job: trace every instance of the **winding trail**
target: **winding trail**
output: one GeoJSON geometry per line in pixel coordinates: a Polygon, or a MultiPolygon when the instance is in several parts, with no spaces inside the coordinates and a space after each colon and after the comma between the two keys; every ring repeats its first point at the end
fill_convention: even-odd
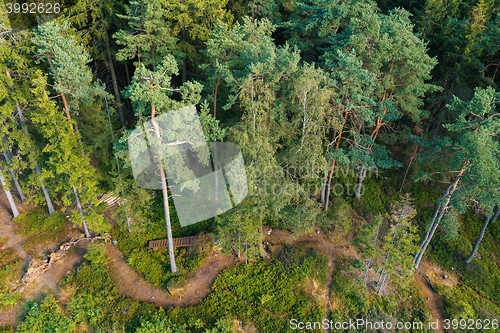
{"type": "Polygon", "coordinates": [[[414,277],[418,289],[425,301],[426,306],[432,317],[432,321],[439,320],[439,325],[437,331],[445,333],[443,326],[444,315],[444,305],[442,300],[437,293],[433,291],[426,278],[421,274],[425,274],[422,268],[415,270],[414,277]]]}
{"type": "Polygon", "coordinates": [[[189,276],[185,285],[185,290],[173,296],[163,288],[155,286],[147,281],[126,262],[121,251],[115,246],[107,243],[105,255],[110,258],[108,265],[111,274],[110,275],[117,288],[119,294],[141,302],[149,302],[161,307],[185,307],[197,304],[203,300],[211,291],[211,286],[220,272],[231,265],[236,262],[236,258],[226,256],[216,252],[212,252],[199,268],[189,276]]]}
{"type": "MultiPolygon", "coordinates": [[[[304,235],[299,237],[293,242],[300,242],[305,245],[310,246],[324,253],[329,258],[327,268],[328,269],[327,278],[325,287],[326,291],[325,307],[326,309],[325,316],[329,321],[331,317],[330,301],[331,293],[331,287],[333,279],[333,275],[335,270],[335,258],[339,256],[343,253],[344,246],[337,246],[330,242],[322,231],[320,227],[316,227],[314,231],[309,235],[304,235]]],[[[274,229],[268,235],[269,227],[265,226],[263,229],[265,237],[265,240],[269,241],[275,244],[286,243],[290,242],[292,238],[292,233],[284,230],[274,229]]],[[[329,328],[322,331],[325,332],[330,332],[329,328]]]]}

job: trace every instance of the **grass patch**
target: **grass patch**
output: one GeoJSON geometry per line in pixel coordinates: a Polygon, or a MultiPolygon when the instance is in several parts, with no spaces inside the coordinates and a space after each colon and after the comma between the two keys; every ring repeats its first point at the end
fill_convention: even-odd
{"type": "Polygon", "coordinates": [[[207,257],[213,248],[213,242],[210,235],[204,232],[197,235],[197,239],[195,247],[179,248],[174,249],[178,271],[174,275],[170,270],[170,262],[167,248],[162,249],[152,250],[148,248],[149,241],[159,239],[163,239],[167,237],[163,222],[149,222],[143,232],[137,232],[129,233],[125,231],[121,232],[115,228],[114,233],[118,241],[117,245],[124,254],[127,261],[137,272],[143,275],[146,280],[156,286],[166,287],[169,281],[175,276],[181,281],[184,280],[187,274],[197,269],[207,257]]]}
{"type": "Polygon", "coordinates": [[[50,215],[44,209],[39,207],[33,210],[25,211],[18,217],[13,219],[16,226],[16,232],[25,236],[26,238],[22,245],[23,249],[30,255],[34,257],[37,253],[37,248],[51,242],[57,241],[63,239],[67,234],[69,230],[68,225],[68,221],[64,215],[57,211],[50,215]]]}
{"type": "MultiPolygon", "coordinates": [[[[13,287],[17,284],[15,283],[19,278],[23,266],[23,262],[17,255],[15,249],[10,248],[0,249],[0,309],[17,304],[17,302],[20,297],[18,293],[13,292],[13,287]]],[[[6,238],[0,238],[0,247],[4,246],[6,242],[6,238]]]]}

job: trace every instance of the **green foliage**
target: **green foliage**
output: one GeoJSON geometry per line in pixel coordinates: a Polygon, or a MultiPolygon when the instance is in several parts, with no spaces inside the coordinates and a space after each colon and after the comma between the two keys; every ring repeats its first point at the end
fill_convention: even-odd
{"type": "Polygon", "coordinates": [[[167,322],[165,318],[159,318],[155,316],[152,321],[141,321],[141,327],[136,330],[135,333],[181,333],[188,332],[183,328],[186,326],[178,326],[175,328],[168,322],[167,322]]]}
{"type": "Polygon", "coordinates": [[[289,320],[294,317],[303,320],[320,321],[324,313],[324,305],[319,299],[315,300],[310,291],[304,290],[304,283],[306,279],[316,279],[324,284],[326,278],[324,275],[327,259],[311,249],[296,249],[290,248],[287,253],[281,254],[285,261],[256,261],[249,265],[239,264],[223,271],[217,278],[213,286],[213,292],[198,305],[187,309],[175,309],[167,312],[167,317],[187,323],[190,318],[198,318],[209,326],[215,325],[219,319],[227,316],[239,318],[245,323],[252,323],[258,331],[267,332],[287,332],[289,328],[289,320]]]}
{"type": "Polygon", "coordinates": [[[133,64],[137,67],[141,62],[143,66],[160,64],[165,56],[172,54],[175,50],[176,39],[171,36],[167,23],[165,19],[169,9],[162,5],[161,0],[152,0],[136,1],[132,0],[127,8],[127,15],[119,15],[117,16],[128,20],[129,29],[119,31],[112,36],[117,39],[117,44],[126,46],[116,53],[116,58],[120,61],[138,58],[139,61],[133,64]]]}
{"type": "Polygon", "coordinates": [[[431,245],[430,260],[450,272],[454,271],[461,275],[461,281],[467,288],[471,288],[482,297],[489,299],[498,304],[500,300],[498,296],[500,279],[500,270],[497,265],[491,265],[500,251],[500,247],[497,240],[500,235],[500,229],[497,223],[492,224],[486,231],[481,246],[479,253],[481,259],[475,260],[467,265],[464,260],[470,252],[477,236],[477,232],[481,227],[484,219],[471,211],[470,211],[460,217],[461,221],[459,228],[458,236],[455,239],[445,240],[445,233],[437,233],[435,237],[435,245],[431,245]]]}
{"type": "Polygon", "coordinates": [[[161,251],[154,251],[149,249],[137,248],[132,250],[128,259],[129,264],[137,271],[143,274],[146,280],[157,286],[160,286],[165,284],[171,276],[168,271],[168,265],[169,261],[167,256],[161,251]]]}
{"type": "MultiPolygon", "coordinates": [[[[64,204],[71,205],[75,189],[79,195],[80,203],[98,206],[98,176],[91,165],[89,156],[82,154],[82,150],[78,149],[76,141],[79,137],[78,131],[73,132],[67,119],[58,111],[55,102],[49,99],[46,79],[41,72],[37,72],[32,82],[35,101],[29,117],[43,138],[43,147],[42,152],[46,154],[48,170],[43,173],[44,178],[50,178],[57,176],[58,180],[54,185],[56,192],[61,193],[64,204]]],[[[109,227],[104,224],[104,219],[102,215],[97,214],[93,211],[87,211],[86,222],[93,230],[104,231],[109,227]]],[[[71,220],[75,224],[82,225],[82,217],[74,209],[71,220]]],[[[48,44],[51,41],[43,41],[48,44]]]]}
{"type": "Polygon", "coordinates": [[[64,333],[77,332],[76,327],[74,322],[63,314],[63,311],[59,305],[57,300],[50,296],[43,299],[40,304],[31,302],[28,306],[28,313],[25,319],[17,328],[16,332],[23,333],[48,333],[59,332],[64,333]]]}
{"type": "Polygon", "coordinates": [[[18,218],[14,219],[16,226],[16,231],[26,236],[26,238],[22,245],[24,250],[31,255],[36,255],[37,251],[36,247],[39,245],[43,245],[49,242],[60,241],[65,237],[68,231],[68,221],[62,213],[56,211],[50,216],[45,209],[46,208],[38,207],[34,209],[24,211],[18,218]]]}
{"type": "MultiPolygon", "coordinates": [[[[361,281],[357,281],[352,277],[347,260],[343,258],[338,258],[335,263],[335,271],[332,280],[330,302],[333,306],[331,319],[335,322],[340,322],[349,321],[349,318],[364,319],[368,321],[391,321],[395,318],[401,322],[415,322],[420,321],[426,324],[430,319],[430,315],[423,299],[418,291],[416,286],[412,285],[406,290],[402,290],[396,289],[396,293],[389,297],[379,297],[378,295],[367,292],[361,281]]],[[[357,332],[359,331],[350,329],[345,332],[357,332]]],[[[412,330],[412,332],[422,332],[424,331],[412,330]]]]}
{"type": "Polygon", "coordinates": [[[413,259],[418,250],[417,239],[417,229],[411,222],[416,213],[411,199],[408,195],[393,204],[390,219],[391,224],[383,238],[380,254],[384,256],[384,260],[380,267],[382,271],[382,280],[379,280],[378,291],[380,294],[387,276],[403,288],[406,288],[410,282],[413,264],[413,259]]]}
{"type": "Polygon", "coordinates": [[[457,320],[457,325],[453,327],[453,331],[458,332],[465,332],[468,330],[463,326],[464,319],[469,324],[468,320],[471,319],[475,322],[479,319],[484,323],[489,320],[491,329],[491,322],[493,319],[497,319],[500,314],[500,308],[482,298],[471,288],[465,285],[459,285],[452,288],[445,286],[441,287],[439,290],[444,296],[445,309],[447,316],[450,320],[457,320]],[[459,323],[461,319],[463,323],[459,323]]]}
{"type": "Polygon", "coordinates": [[[444,238],[447,240],[456,239],[458,235],[459,229],[459,221],[458,217],[459,215],[455,208],[454,210],[453,207],[443,218],[441,222],[443,228],[444,234],[444,238]]]}
{"type": "Polygon", "coordinates": [[[352,214],[352,209],[350,204],[341,197],[334,201],[333,205],[329,209],[322,225],[324,231],[331,233],[337,237],[344,237],[348,235],[351,231],[353,222],[351,214],[352,214]]]}
{"type": "Polygon", "coordinates": [[[98,268],[103,266],[106,265],[109,259],[105,256],[105,249],[101,244],[95,243],[91,243],[88,247],[88,252],[83,256],[88,260],[89,260],[92,266],[98,268]]]}
{"type": "Polygon", "coordinates": [[[17,304],[20,297],[19,293],[12,291],[9,287],[10,284],[19,278],[18,274],[21,267],[23,263],[21,259],[17,261],[4,265],[0,269],[0,308],[11,306],[17,304]]]}
{"type": "Polygon", "coordinates": [[[90,103],[93,96],[102,93],[101,88],[92,84],[92,75],[90,69],[86,66],[90,61],[88,53],[83,47],[83,45],[77,42],[74,36],[70,31],[69,25],[65,20],[59,23],[54,20],[38,25],[32,40],[36,47],[36,54],[39,59],[43,59],[50,68],[51,74],[54,81],[54,87],[57,93],[66,95],[70,109],[74,112],[78,111],[81,102],[90,103]]]}

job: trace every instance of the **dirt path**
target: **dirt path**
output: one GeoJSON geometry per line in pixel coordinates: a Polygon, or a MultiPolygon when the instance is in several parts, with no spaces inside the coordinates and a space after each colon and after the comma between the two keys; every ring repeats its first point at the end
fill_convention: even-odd
{"type": "MultiPolygon", "coordinates": [[[[16,234],[15,235],[12,219],[12,212],[10,207],[4,190],[0,191],[0,238],[7,238],[7,243],[5,244],[5,248],[12,248],[16,250],[17,254],[26,264],[31,258],[24,250],[21,245],[22,243],[22,238],[16,234]]],[[[22,212],[24,207],[18,206],[19,212],[22,212]]]]}
{"type": "MultiPolygon", "coordinates": [[[[326,238],[326,237],[319,227],[316,232],[318,236],[318,244],[320,248],[324,251],[329,258],[328,269],[328,273],[326,285],[327,290],[326,305],[326,317],[330,322],[331,318],[331,311],[330,305],[331,291],[331,287],[333,279],[334,269],[335,271],[334,261],[335,259],[334,254],[337,250],[335,246],[330,242],[326,238]]],[[[324,332],[330,332],[329,328],[325,329],[324,328],[324,332]]]]}
{"type": "Polygon", "coordinates": [[[439,325],[438,332],[446,332],[443,327],[444,313],[444,305],[442,300],[437,293],[433,291],[426,277],[421,274],[427,274],[421,265],[415,272],[414,276],[417,287],[421,295],[424,299],[426,306],[432,317],[432,321],[438,320],[440,324],[439,325]]]}
{"type": "Polygon", "coordinates": [[[188,279],[184,291],[172,296],[164,289],[153,285],[147,281],[130,266],[125,260],[121,251],[113,245],[106,244],[106,250],[105,254],[110,258],[109,266],[111,274],[111,278],[117,287],[119,294],[140,301],[153,303],[158,306],[169,307],[184,307],[194,305],[198,303],[206,297],[211,291],[211,286],[220,272],[231,265],[236,261],[234,257],[229,257],[216,253],[212,253],[194,273],[188,279]]]}
{"type": "MultiPolygon", "coordinates": [[[[326,310],[325,316],[329,321],[331,317],[330,298],[330,292],[333,279],[333,274],[335,269],[334,262],[336,257],[346,253],[345,246],[337,245],[330,242],[322,231],[320,227],[316,227],[314,231],[309,235],[299,236],[296,241],[312,247],[324,253],[329,258],[327,269],[328,269],[326,285],[324,287],[326,290],[325,304],[326,310]]],[[[292,233],[282,230],[277,229],[273,230],[268,234],[270,228],[264,226],[263,231],[265,236],[265,240],[275,244],[291,242],[292,237],[292,233]]],[[[327,328],[324,332],[331,332],[327,328]]]]}

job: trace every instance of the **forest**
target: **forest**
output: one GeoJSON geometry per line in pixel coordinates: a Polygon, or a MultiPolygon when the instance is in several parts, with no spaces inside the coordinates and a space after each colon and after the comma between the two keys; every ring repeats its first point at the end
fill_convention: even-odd
{"type": "Polygon", "coordinates": [[[436,332],[497,331],[500,317],[500,155],[500,0],[41,0],[26,2],[4,0],[0,5],[0,247],[0,333],[26,332],[195,333],[240,332],[436,332]]]}

